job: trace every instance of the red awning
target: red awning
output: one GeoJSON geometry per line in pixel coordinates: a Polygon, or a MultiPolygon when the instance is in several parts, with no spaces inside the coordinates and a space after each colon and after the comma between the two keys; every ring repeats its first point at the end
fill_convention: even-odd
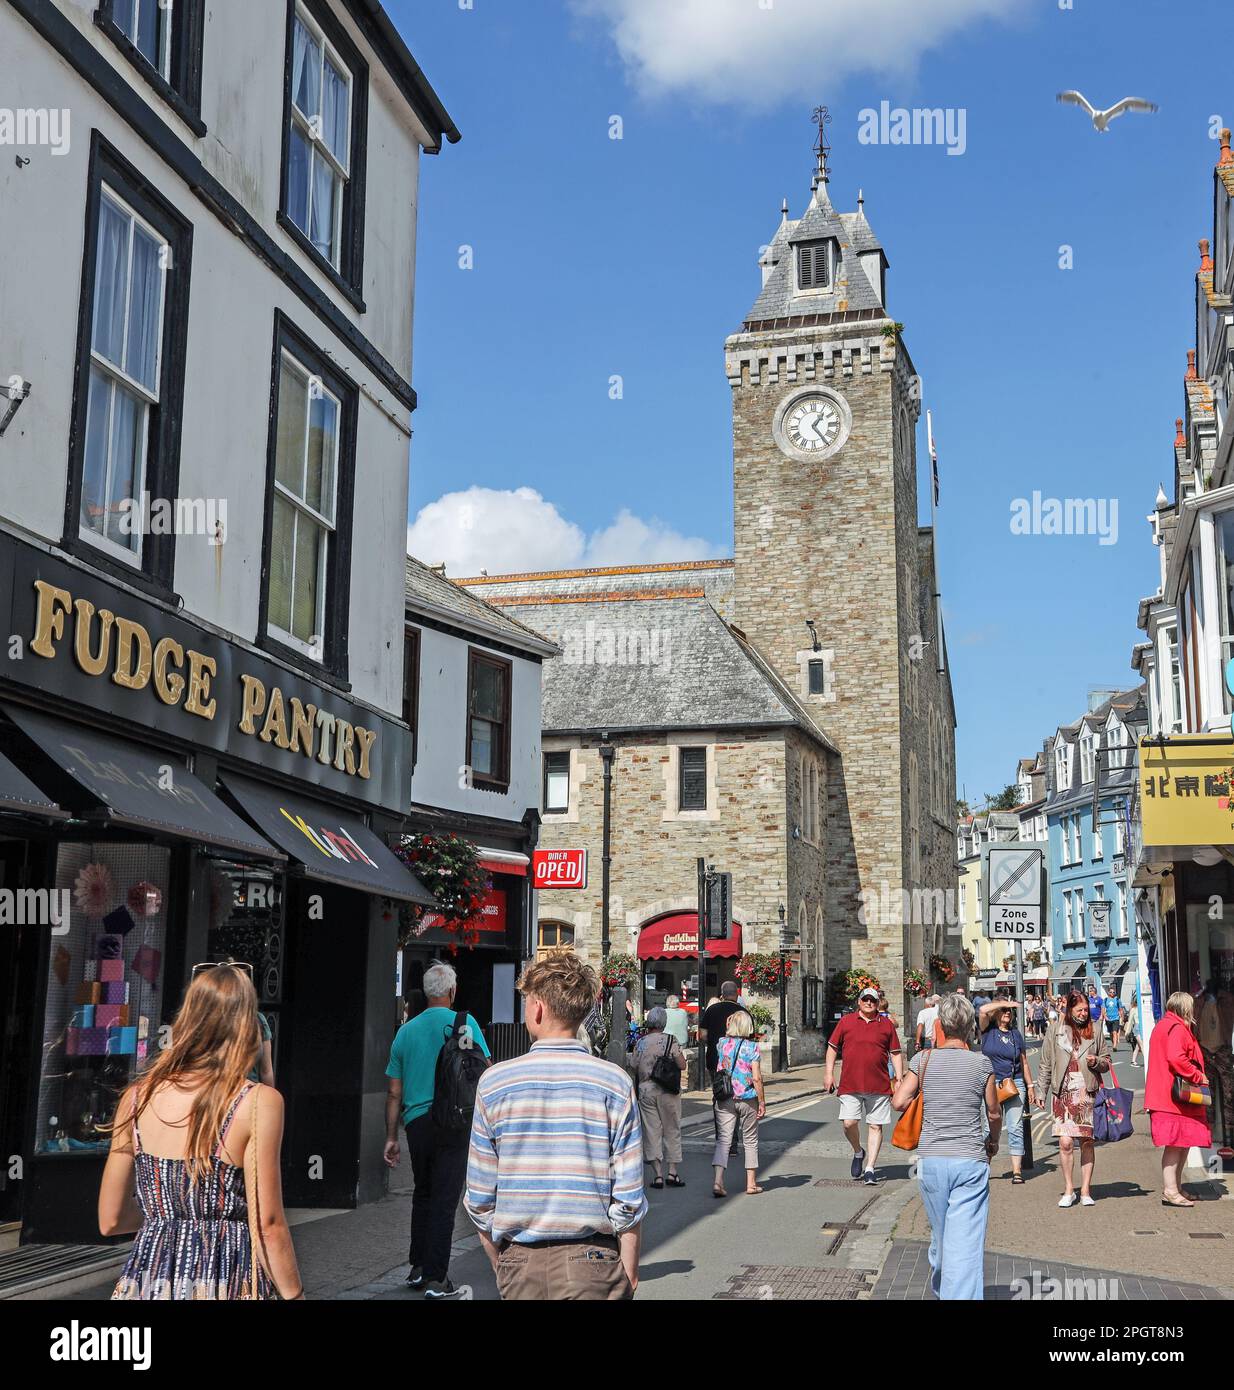
{"type": "MultiPolygon", "coordinates": [[[[639,933],[638,956],[640,960],[668,959],[697,959],[698,919],[696,913],[680,913],[661,918],[643,927],[639,933]]],[[[733,923],[731,935],[727,940],[714,940],[707,942],[707,955],[711,958],[736,958],[742,954],[742,937],[740,924],[733,923]]]]}

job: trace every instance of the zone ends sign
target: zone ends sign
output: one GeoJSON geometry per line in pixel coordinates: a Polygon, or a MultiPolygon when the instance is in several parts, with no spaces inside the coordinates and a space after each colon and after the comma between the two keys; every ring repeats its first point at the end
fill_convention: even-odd
{"type": "Polygon", "coordinates": [[[991,939],[1036,940],[1042,936],[1043,850],[1039,845],[1013,844],[989,846],[985,865],[986,889],[986,936],[991,939]]]}
{"type": "Polygon", "coordinates": [[[581,889],[587,886],[587,849],[533,850],[533,886],[536,890],[555,889],[581,889]]]}

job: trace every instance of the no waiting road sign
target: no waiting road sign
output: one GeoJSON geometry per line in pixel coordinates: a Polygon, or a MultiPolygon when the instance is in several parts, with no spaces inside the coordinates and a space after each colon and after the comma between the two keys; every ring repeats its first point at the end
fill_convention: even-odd
{"type": "Polygon", "coordinates": [[[1009,844],[990,846],[987,853],[986,872],[986,936],[992,939],[1039,940],[1042,934],[1042,884],[1043,849],[1040,845],[1009,844]]]}

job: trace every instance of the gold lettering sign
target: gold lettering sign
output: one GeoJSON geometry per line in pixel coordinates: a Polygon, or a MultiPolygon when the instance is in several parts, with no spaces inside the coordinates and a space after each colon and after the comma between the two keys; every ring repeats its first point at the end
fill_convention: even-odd
{"type": "MultiPolygon", "coordinates": [[[[156,639],[142,622],[99,608],[85,597],[75,600],[68,590],[42,580],[35,580],[36,608],[30,651],[46,659],[55,660],[60,642],[71,647],[73,661],[87,677],[105,677],[110,667],[112,684],[137,692],[150,687],[160,702],[211,722],[216,717],[218,703],[213,684],[218,672],[218,660],[167,635],[156,639]],[[72,618],[71,644],[66,642],[66,619],[72,618]]],[[[272,746],[317,762],[352,777],[371,779],[372,752],[379,732],[334,714],[243,671],[237,677],[240,685],[238,731],[272,746]]]]}

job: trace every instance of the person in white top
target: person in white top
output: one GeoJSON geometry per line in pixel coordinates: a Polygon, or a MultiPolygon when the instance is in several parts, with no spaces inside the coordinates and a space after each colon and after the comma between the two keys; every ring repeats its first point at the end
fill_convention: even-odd
{"type": "Polygon", "coordinates": [[[935,994],[927,996],[923,1002],[923,1006],[918,1015],[915,1036],[915,1051],[919,1052],[934,1046],[934,1028],[939,1016],[938,1006],[939,996],[935,994]]]}
{"type": "Polygon", "coordinates": [[[688,1044],[688,1037],[689,1017],[686,1011],[680,1007],[680,997],[674,994],[667,997],[665,1008],[667,1020],[664,1026],[664,1032],[671,1037],[683,1048],[688,1044]]]}

